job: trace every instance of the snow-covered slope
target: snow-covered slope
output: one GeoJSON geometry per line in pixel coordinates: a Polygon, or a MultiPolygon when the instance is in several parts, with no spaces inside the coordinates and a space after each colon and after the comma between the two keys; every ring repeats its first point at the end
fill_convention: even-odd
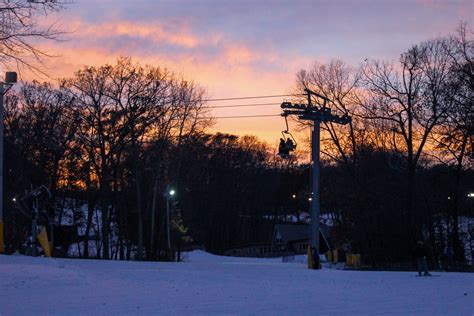
{"type": "Polygon", "coordinates": [[[414,272],[364,272],[323,269],[318,271],[311,271],[301,264],[289,264],[273,259],[233,258],[216,256],[200,251],[189,253],[188,261],[181,263],[127,262],[88,260],[33,258],[21,256],[0,256],[0,315],[60,314],[64,315],[133,314],[192,315],[196,314],[295,315],[369,315],[374,314],[387,315],[474,315],[474,274],[462,273],[442,273],[441,277],[417,278],[414,272]]]}

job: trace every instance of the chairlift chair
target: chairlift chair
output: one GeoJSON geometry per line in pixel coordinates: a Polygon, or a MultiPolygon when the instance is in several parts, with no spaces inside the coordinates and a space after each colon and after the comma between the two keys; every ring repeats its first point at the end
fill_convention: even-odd
{"type": "Polygon", "coordinates": [[[283,158],[285,158],[285,159],[290,157],[290,152],[294,151],[296,149],[297,145],[296,141],[292,134],[289,132],[289,128],[287,118],[285,115],[286,130],[282,131],[282,138],[280,138],[279,150],[278,155],[283,158]]]}
{"type": "Polygon", "coordinates": [[[287,159],[285,158],[289,158],[289,151],[287,147],[286,148],[286,143],[284,139],[285,138],[280,138],[280,142],[278,151],[278,155],[282,158],[287,159]]]}

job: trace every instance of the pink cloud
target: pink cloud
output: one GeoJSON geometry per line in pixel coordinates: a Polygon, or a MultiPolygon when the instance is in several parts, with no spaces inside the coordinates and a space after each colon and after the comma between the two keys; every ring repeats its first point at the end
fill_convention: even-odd
{"type": "Polygon", "coordinates": [[[80,20],[76,20],[71,22],[68,27],[75,30],[73,34],[74,40],[82,40],[90,38],[98,39],[103,38],[110,38],[122,36],[128,36],[132,38],[137,38],[144,39],[158,43],[167,43],[188,48],[196,47],[203,40],[195,35],[190,33],[186,28],[182,27],[179,30],[172,32],[168,30],[160,23],[147,23],[124,21],[112,21],[95,24],[86,23],[80,20]]]}
{"type": "MultiPolygon", "coordinates": [[[[78,69],[86,65],[98,66],[106,63],[113,64],[119,56],[129,56],[139,63],[166,67],[194,81],[207,88],[210,97],[214,98],[258,95],[287,94],[293,86],[296,72],[310,64],[310,59],[297,54],[287,55],[278,52],[269,45],[259,47],[242,41],[238,42],[228,39],[225,33],[217,32],[206,35],[197,34],[185,24],[173,26],[173,31],[163,23],[154,22],[150,23],[122,21],[113,21],[90,24],[75,18],[68,24],[68,28],[77,30],[69,36],[69,40],[65,42],[52,42],[43,45],[44,49],[54,54],[60,53],[59,57],[46,60],[46,72],[53,78],[62,78],[70,76],[78,69]],[[171,50],[152,50],[153,46],[159,47],[170,44],[171,50]],[[213,58],[209,57],[210,51],[213,58]]],[[[238,134],[254,134],[272,143],[279,137],[281,118],[226,120],[218,121],[213,130],[238,134]]],[[[279,106],[275,107],[261,108],[225,109],[213,110],[216,116],[265,114],[279,114],[279,106]]],[[[271,99],[264,102],[281,102],[281,99],[271,99]]],[[[27,75],[24,79],[33,79],[38,75],[27,75]]]]}
{"type": "MultiPolygon", "coordinates": [[[[309,59],[298,55],[291,56],[279,54],[268,45],[264,47],[252,46],[242,41],[236,42],[226,38],[224,33],[214,33],[205,36],[194,33],[185,24],[179,25],[173,25],[173,31],[169,30],[165,23],[154,22],[150,23],[122,21],[113,21],[96,24],[90,24],[77,19],[70,22],[69,28],[76,30],[66,42],[50,43],[44,48],[54,54],[61,51],[61,57],[53,59],[48,64],[63,64],[59,67],[54,66],[56,72],[60,74],[72,74],[72,70],[84,65],[97,65],[106,62],[111,62],[119,56],[130,56],[141,62],[148,61],[159,62],[186,75],[190,72],[195,75],[197,80],[224,75],[230,71],[236,79],[242,76],[262,77],[261,65],[267,64],[266,73],[270,73],[268,77],[277,78],[281,75],[294,74],[299,68],[303,67],[309,63],[309,59]]],[[[249,82],[248,77],[245,81],[242,77],[242,82],[249,82]]]]}

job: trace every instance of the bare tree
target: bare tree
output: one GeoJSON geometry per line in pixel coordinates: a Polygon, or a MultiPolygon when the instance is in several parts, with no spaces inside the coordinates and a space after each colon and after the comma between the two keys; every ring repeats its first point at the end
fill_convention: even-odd
{"type": "Polygon", "coordinates": [[[455,184],[451,193],[451,219],[452,233],[450,237],[450,242],[452,246],[457,260],[462,261],[464,258],[464,251],[461,246],[459,230],[459,207],[461,194],[460,189],[462,170],[471,164],[473,157],[474,113],[474,42],[472,38],[472,32],[468,32],[465,24],[461,24],[456,34],[452,36],[444,42],[444,48],[446,53],[450,58],[450,64],[451,74],[449,80],[450,83],[448,92],[455,104],[448,113],[448,119],[444,124],[436,129],[433,139],[438,148],[442,150],[443,155],[440,158],[454,167],[455,177],[455,184]]]}
{"type": "Polygon", "coordinates": [[[170,74],[169,70],[152,67],[143,67],[133,64],[129,58],[123,58],[118,60],[117,64],[113,67],[110,76],[110,88],[108,89],[110,97],[115,103],[118,113],[117,122],[117,126],[120,130],[121,143],[130,149],[130,161],[133,166],[132,169],[133,181],[135,185],[135,193],[138,228],[138,238],[137,259],[141,261],[143,254],[143,239],[144,233],[143,220],[144,214],[142,182],[142,169],[140,164],[143,162],[141,155],[145,146],[150,140],[153,133],[153,122],[162,115],[164,104],[170,83],[170,74]]]}
{"type": "MultiPolygon", "coordinates": [[[[163,192],[169,187],[179,188],[181,171],[183,156],[182,146],[188,139],[203,132],[212,123],[207,115],[208,111],[203,102],[205,91],[203,88],[191,81],[186,80],[173,74],[170,78],[169,84],[164,102],[160,107],[160,114],[154,122],[153,127],[154,133],[152,142],[158,153],[153,161],[156,167],[153,173],[154,178],[151,211],[150,256],[153,257],[156,249],[156,217],[157,201],[159,198],[159,192],[163,192]],[[169,157],[172,154],[171,149],[173,149],[173,157],[169,157]]],[[[160,228],[158,235],[163,231],[163,223],[160,228]]]]}
{"type": "MultiPolygon", "coordinates": [[[[151,209],[150,246],[146,256],[151,256],[155,242],[155,214],[158,197],[158,192],[164,192],[163,187],[169,185],[171,176],[177,176],[180,158],[179,148],[184,138],[207,126],[202,99],[204,90],[191,82],[178,78],[166,68],[135,65],[130,58],[119,58],[116,64],[99,67],[87,67],[77,72],[74,78],[66,81],[76,99],[77,111],[82,119],[80,131],[80,146],[84,152],[84,165],[92,166],[92,177],[85,182],[92,186],[91,180],[95,177],[98,181],[98,200],[101,205],[102,217],[103,258],[109,258],[109,245],[108,238],[111,219],[118,216],[120,223],[118,228],[120,236],[115,248],[125,238],[130,242],[136,235],[138,260],[143,259],[145,234],[144,220],[147,214],[146,210],[151,209]],[[126,225],[126,220],[131,214],[136,221],[136,229],[128,230],[130,225],[126,225]],[[124,200],[123,196],[129,193],[126,206],[121,206],[119,200],[124,200]],[[171,149],[175,150],[176,155],[171,159],[167,156],[171,149]],[[154,185],[148,189],[151,177],[154,185]],[[127,233],[123,232],[127,226],[127,233]]],[[[127,247],[127,258],[130,254],[131,243],[127,247]]]]}
{"type": "Polygon", "coordinates": [[[469,163],[469,159],[465,159],[470,153],[472,157],[472,140],[474,132],[474,109],[473,107],[474,101],[474,41],[472,38],[472,33],[467,30],[465,24],[461,24],[456,34],[450,37],[444,44],[444,49],[450,58],[451,66],[451,71],[449,91],[454,102],[454,107],[449,111],[448,121],[437,131],[435,140],[440,147],[446,150],[457,165],[457,169],[462,168],[463,164],[469,163]]]}
{"type": "Polygon", "coordinates": [[[16,135],[17,141],[22,142],[21,147],[26,150],[25,155],[28,155],[43,170],[48,172],[43,175],[43,179],[37,179],[39,185],[43,180],[47,184],[54,196],[57,188],[65,183],[67,175],[64,164],[69,153],[70,145],[75,141],[75,131],[77,127],[78,120],[72,109],[73,100],[67,90],[63,88],[55,89],[52,85],[47,83],[41,84],[34,82],[21,87],[20,102],[17,106],[21,107],[21,114],[16,122],[23,125],[18,129],[24,132],[20,135],[16,135]]]}
{"type": "Polygon", "coordinates": [[[109,259],[109,214],[111,206],[110,201],[110,177],[111,163],[115,153],[118,135],[115,127],[116,119],[116,113],[113,108],[114,104],[113,100],[109,96],[109,81],[112,70],[112,66],[103,66],[98,68],[88,67],[76,72],[75,77],[64,82],[70,89],[75,98],[77,112],[82,121],[78,133],[79,139],[84,149],[84,161],[91,166],[92,178],[97,178],[99,186],[99,197],[101,208],[102,256],[105,259],[109,259]]]}
{"type": "Polygon", "coordinates": [[[346,126],[342,126],[331,122],[325,122],[322,126],[323,133],[322,144],[322,153],[332,160],[344,163],[346,165],[356,161],[358,148],[365,140],[368,131],[366,121],[353,115],[357,113],[358,103],[358,87],[360,79],[355,70],[340,60],[333,60],[326,64],[315,63],[309,71],[302,70],[297,75],[297,85],[299,92],[306,87],[324,96],[330,100],[330,107],[334,110],[342,114],[354,116],[352,122],[346,126]]]}
{"type": "Polygon", "coordinates": [[[35,71],[41,72],[37,64],[42,62],[44,58],[51,56],[48,52],[39,48],[36,43],[38,40],[57,41],[64,32],[58,27],[55,21],[48,26],[43,26],[38,21],[54,12],[64,9],[64,5],[57,1],[46,1],[39,3],[33,1],[19,0],[0,0],[0,62],[4,65],[14,63],[20,69],[24,68],[35,71]]]}
{"type": "Polygon", "coordinates": [[[404,165],[401,169],[406,172],[407,186],[406,206],[403,212],[407,227],[410,227],[410,242],[420,237],[417,233],[421,231],[421,219],[413,214],[413,205],[416,170],[424,154],[429,147],[428,142],[436,127],[441,125],[447,120],[448,112],[452,109],[454,102],[449,93],[450,60],[444,49],[444,39],[436,39],[414,46],[401,55],[398,66],[385,62],[377,61],[367,61],[361,69],[362,79],[369,96],[363,104],[366,112],[365,117],[387,123],[385,127],[392,131],[392,139],[389,145],[393,151],[400,153],[404,160],[404,165]]]}

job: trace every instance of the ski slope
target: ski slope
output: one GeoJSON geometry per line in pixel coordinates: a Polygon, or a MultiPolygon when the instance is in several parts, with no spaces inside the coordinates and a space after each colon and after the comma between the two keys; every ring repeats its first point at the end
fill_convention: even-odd
{"type": "Polygon", "coordinates": [[[442,273],[441,277],[416,278],[414,272],[370,272],[323,269],[317,271],[307,270],[304,264],[284,263],[277,259],[236,258],[215,256],[201,251],[194,251],[189,254],[189,261],[180,263],[132,262],[89,260],[34,258],[22,256],[0,256],[0,315],[37,315],[48,314],[71,315],[101,315],[160,314],[164,315],[227,314],[252,315],[474,315],[474,273],[442,273]]]}

